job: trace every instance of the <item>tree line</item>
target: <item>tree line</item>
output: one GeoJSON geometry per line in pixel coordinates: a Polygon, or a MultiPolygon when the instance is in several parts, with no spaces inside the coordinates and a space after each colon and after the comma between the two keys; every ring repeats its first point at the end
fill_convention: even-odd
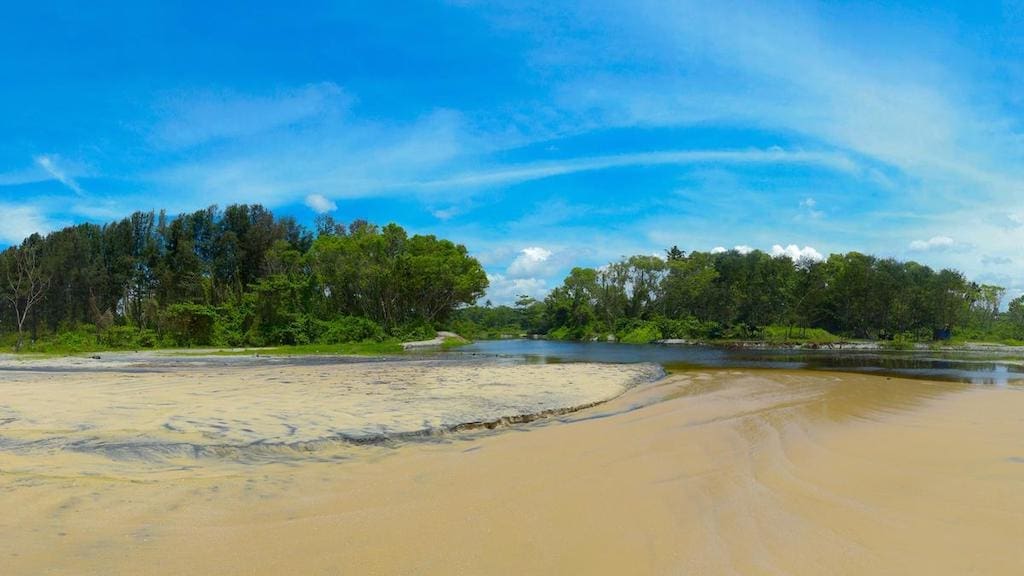
{"type": "Polygon", "coordinates": [[[43,235],[35,234],[0,253],[0,334],[13,347],[62,338],[67,345],[122,347],[209,345],[238,346],[432,337],[434,325],[445,322],[456,309],[476,302],[488,285],[480,262],[469,256],[465,247],[430,235],[411,235],[395,223],[381,226],[360,220],[344,225],[328,217],[318,218],[315,231],[307,229],[289,217],[276,217],[261,205],[240,205],[202,210],[170,217],[164,212],[137,212],[122,220],[103,225],[85,223],[43,235]]]}
{"type": "Polygon", "coordinates": [[[673,246],[663,257],[638,255],[598,268],[575,268],[542,302],[524,296],[513,306],[461,309],[454,323],[465,332],[494,335],[515,332],[541,334],[560,339],[616,339],[629,342],[644,342],[661,339],[806,339],[835,337],[905,341],[944,340],[955,336],[965,338],[1024,339],[1024,297],[1012,301],[1007,312],[1000,311],[1005,292],[1000,286],[972,283],[960,272],[858,253],[834,254],[824,261],[772,256],[760,251],[693,252],[688,254],[673,246]]]}

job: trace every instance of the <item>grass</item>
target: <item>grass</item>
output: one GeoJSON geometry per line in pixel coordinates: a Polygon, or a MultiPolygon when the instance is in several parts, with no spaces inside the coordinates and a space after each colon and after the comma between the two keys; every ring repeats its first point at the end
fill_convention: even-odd
{"type": "MultiPolygon", "coordinates": [[[[80,347],[62,348],[54,346],[47,346],[42,349],[26,347],[15,354],[26,359],[80,356],[110,352],[130,352],[134,351],[163,352],[191,356],[209,355],[220,356],[243,356],[256,354],[284,356],[315,355],[350,355],[375,356],[401,354],[403,350],[400,343],[393,341],[378,342],[373,341],[336,344],[315,344],[241,348],[232,348],[198,347],[194,349],[184,349],[177,347],[137,348],[116,348],[97,346],[84,349],[80,347]]],[[[16,353],[11,348],[10,353],[16,353]]]]}
{"type": "Polygon", "coordinates": [[[460,338],[446,337],[442,343],[441,348],[445,350],[455,348],[467,345],[471,343],[471,341],[464,338],[460,338]]]}
{"type": "Polygon", "coordinates": [[[372,356],[401,354],[403,349],[400,343],[393,341],[378,342],[374,341],[359,342],[335,344],[310,344],[252,348],[226,349],[204,352],[195,352],[196,355],[238,356],[258,354],[265,355],[293,356],[306,355],[351,355],[372,356]]]}
{"type": "Polygon", "coordinates": [[[766,326],[763,330],[762,340],[771,343],[797,343],[826,344],[839,342],[844,339],[820,328],[813,328],[791,327],[774,325],[772,326],[766,326]]]}

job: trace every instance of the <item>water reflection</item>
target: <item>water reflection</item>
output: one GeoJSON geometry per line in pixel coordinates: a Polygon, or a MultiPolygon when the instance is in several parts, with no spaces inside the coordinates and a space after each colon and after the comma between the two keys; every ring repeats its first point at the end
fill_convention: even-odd
{"type": "Polygon", "coordinates": [[[629,363],[642,362],[658,363],[670,369],[717,368],[768,368],[858,372],[999,386],[1024,381],[1024,365],[1019,361],[995,359],[991,353],[915,351],[785,350],[734,349],[706,346],[644,345],[592,342],[562,342],[539,340],[500,340],[477,342],[455,350],[453,354],[519,359],[528,363],[589,362],[629,363]]]}

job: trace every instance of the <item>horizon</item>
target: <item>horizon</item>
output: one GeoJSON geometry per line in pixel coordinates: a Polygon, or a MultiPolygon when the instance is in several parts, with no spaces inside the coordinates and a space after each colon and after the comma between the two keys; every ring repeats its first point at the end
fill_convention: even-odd
{"type": "Polygon", "coordinates": [[[319,3],[305,11],[264,6],[245,14],[231,7],[99,7],[92,10],[15,6],[0,27],[1,62],[8,72],[0,120],[5,139],[0,151],[0,246],[81,222],[105,223],[141,211],[167,209],[170,215],[234,203],[258,203],[311,227],[315,215],[398,223],[413,233],[434,234],[466,245],[487,271],[492,286],[483,300],[509,304],[520,293],[542,298],[574,266],[596,267],[630,254],[661,254],[673,244],[688,252],[747,248],[812,256],[855,251],[959,270],[973,280],[1007,287],[1007,300],[1024,293],[1024,264],[1015,255],[1024,235],[1019,101],[1022,48],[1013,36],[1024,12],[1007,5],[828,6],[801,2],[766,8],[743,3],[613,2],[561,4],[418,2],[341,8],[319,3]]]}

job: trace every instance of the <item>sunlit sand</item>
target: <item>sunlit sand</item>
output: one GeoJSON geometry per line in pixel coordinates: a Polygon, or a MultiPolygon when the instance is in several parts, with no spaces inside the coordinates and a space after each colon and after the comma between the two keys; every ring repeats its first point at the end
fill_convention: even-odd
{"type": "Polygon", "coordinates": [[[821,372],[714,371],[677,374],[653,383],[650,366],[401,363],[335,365],[205,366],[150,372],[0,372],[0,565],[4,574],[1017,574],[1024,568],[1024,390],[821,372]],[[536,422],[419,437],[410,434],[532,411],[555,413],[536,422]],[[397,397],[373,399],[373,385],[399,392],[397,397]],[[562,415],[560,410],[610,399],[607,403],[562,415]],[[457,390],[463,395],[458,402],[439,400],[457,390]],[[385,431],[399,439],[379,443],[385,431]]]}

